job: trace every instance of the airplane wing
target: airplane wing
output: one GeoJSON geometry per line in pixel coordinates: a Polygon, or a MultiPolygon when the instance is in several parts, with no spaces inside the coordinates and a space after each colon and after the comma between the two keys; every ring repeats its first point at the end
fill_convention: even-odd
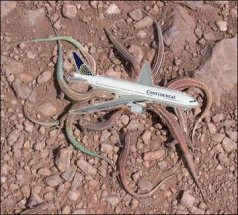
{"type": "Polygon", "coordinates": [[[110,108],[119,107],[127,104],[132,102],[139,101],[145,101],[145,99],[142,99],[141,96],[127,95],[123,95],[116,99],[109,101],[93,105],[91,105],[87,107],[79,109],[74,109],[69,111],[73,112],[80,113],[92,112],[101,110],[110,108]]]}
{"type": "Polygon", "coordinates": [[[146,62],[144,64],[142,70],[137,81],[138,85],[139,84],[150,86],[153,86],[153,83],[151,75],[152,74],[150,66],[148,61],[144,61],[146,62]]]}

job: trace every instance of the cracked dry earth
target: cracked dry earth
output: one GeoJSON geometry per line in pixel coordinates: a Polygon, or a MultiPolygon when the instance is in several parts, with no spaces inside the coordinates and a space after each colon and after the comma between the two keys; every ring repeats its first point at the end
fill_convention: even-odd
{"type": "MultiPolygon", "coordinates": [[[[205,214],[214,213],[237,214],[237,108],[236,104],[237,94],[237,5],[236,1],[200,1],[196,2],[186,1],[169,2],[165,1],[134,2],[86,1],[78,2],[68,1],[60,2],[52,1],[14,2],[1,1],[1,213],[57,213],[61,214],[110,213],[142,213],[205,214]],[[80,126],[74,126],[74,134],[81,143],[90,149],[102,154],[111,159],[116,164],[120,151],[117,135],[128,129],[136,131],[137,141],[135,145],[131,145],[126,171],[130,187],[139,192],[149,191],[159,181],[171,173],[171,169],[178,162],[175,167],[178,174],[168,180],[150,197],[138,199],[126,193],[116,178],[111,175],[112,169],[106,162],[85,155],[74,148],[67,140],[64,129],[48,128],[34,124],[24,117],[23,110],[23,103],[37,82],[36,92],[31,97],[31,105],[28,110],[31,116],[41,121],[58,118],[70,103],[67,99],[60,100],[58,96],[60,92],[55,77],[55,65],[57,58],[57,48],[55,42],[13,45],[26,40],[47,37],[54,34],[46,14],[49,15],[60,35],[68,35],[80,41],[97,62],[97,74],[135,81],[131,76],[130,69],[113,48],[102,29],[109,28],[119,41],[123,43],[141,63],[145,58],[152,62],[157,44],[153,42],[156,36],[153,24],[150,18],[143,14],[140,9],[145,10],[158,21],[162,27],[165,47],[164,60],[160,71],[153,83],[163,86],[167,80],[186,75],[194,77],[205,82],[213,92],[213,101],[211,110],[204,120],[200,123],[196,133],[196,141],[192,143],[190,151],[193,156],[199,181],[210,205],[208,209],[184,162],[179,162],[183,156],[179,149],[170,150],[164,146],[172,140],[170,132],[160,119],[148,112],[143,114],[124,113],[110,130],[98,131],[81,130],[80,126]]],[[[66,78],[75,66],[71,60],[71,52],[74,47],[62,41],[64,50],[64,70],[66,78]]],[[[85,115],[85,120],[96,122],[111,116],[106,111],[96,114],[85,115]]],[[[195,118],[202,111],[203,106],[187,112],[190,132],[195,118]]],[[[204,95],[197,89],[189,89],[187,92],[195,97],[201,104],[205,104],[204,95]]],[[[74,84],[69,87],[81,92],[85,92],[90,88],[85,84],[74,84]]]]}

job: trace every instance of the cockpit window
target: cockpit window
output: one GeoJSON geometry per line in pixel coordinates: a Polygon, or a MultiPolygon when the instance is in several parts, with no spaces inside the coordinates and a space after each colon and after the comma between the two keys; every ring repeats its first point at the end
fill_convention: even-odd
{"type": "Polygon", "coordinates": [[[197,101],[195,100],[191,100],[193,101],[189,101],[189,103],[193,103],[197,101]]]}

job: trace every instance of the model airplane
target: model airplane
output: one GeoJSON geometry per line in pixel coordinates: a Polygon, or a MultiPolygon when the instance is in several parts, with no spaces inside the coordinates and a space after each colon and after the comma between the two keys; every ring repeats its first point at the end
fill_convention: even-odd
{"type": "Polygon", "coordinates": [[[155,102],[169,106],[176,107],[187,108],[185,109],[192,108],[198,106],[198,102],[194,98],[187,94],[176,90],[171,90],[166,88],[155,86],[153,84],[151,76],[151,69],[148,61],[145,61],[139,77],[136,83],[118,79],[96,75],[95,76],[88,66],[87,66],[76,52],[73,52],[73,56],[76,66],[78,70],[70,80],[74,81],[76,80],[85,81],[94,86],[103,90],[114,93],[120,97],[118,97],[109,101],[93,105],[80,109],[74,109],[70,111],[75,112],[81,112],[79,113],[92,112],[115,107],[119,107],[125,105],[129,106],[133,112],[141,113],[145,111],[145,102],[155,102]]]}

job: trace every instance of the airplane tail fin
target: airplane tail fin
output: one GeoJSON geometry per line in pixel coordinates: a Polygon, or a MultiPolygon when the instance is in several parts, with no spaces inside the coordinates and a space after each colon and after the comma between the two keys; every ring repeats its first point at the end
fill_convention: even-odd
{"type": "Polygon", "coordinates": [[[79,73],[82,75],[94,75],[93,73],[83,61],[81,57],[75,52],[72,52],[75,63],[79,73]]]}

